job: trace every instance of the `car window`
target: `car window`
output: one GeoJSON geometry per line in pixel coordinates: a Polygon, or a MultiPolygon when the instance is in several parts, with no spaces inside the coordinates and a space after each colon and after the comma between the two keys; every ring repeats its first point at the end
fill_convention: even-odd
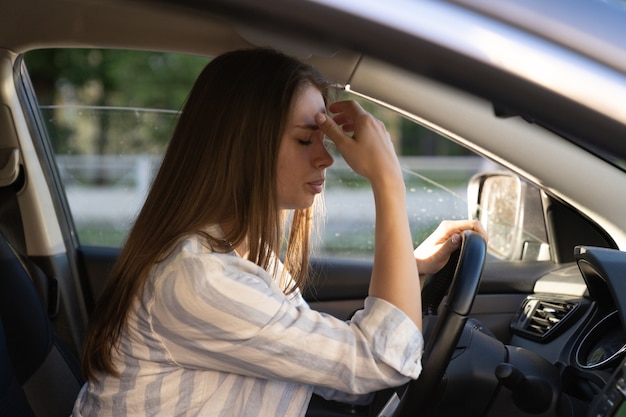
{"type": "Polygon", "coordinates": [[[121,246],[145,198],[151,180],[159,165],[176,121],[178,113],[196,77],[207,62],[209,58],[186,55],[117,50],[48,49],[28,52],[24,59],[46,128],[79,240],[82,245],[121,246]]]}
{"type": "MultiPolygon", "coordinates": [[[[208,61],[207,57],[151,52],[74,49],[48,49],[26,53],[24,61],[37,97],[78,239],[81,245],[121,246],[144,200],[152,179],[157,170],[187,94],[198,74],[208,61]]],[[[385,124],[392,137],[403,167],[407,189],[407,202],[414,243],[419,244],[445,219],[464,219],[468,217],[467,189],[472,177],[479,172],[501,170],[496,165],[448,139],[382,106],[343,92],[344,97],[356,99],[385,124]]],[[[326,216],[314,245],[315,255],[328,257],[369,258],[373,252],[374,226],[374,203],[370,188],[365,180],[352,172],[337,152],[333,150],[335,162],[328,172],[323,204],[326,216]]],[[[536,221],[543,227],[543,218],[536,221]]],[[[539,241],[547,244],[543,235],[539,241]]],[[[496,251],[493,256],[502,258],[496,251]]]]}

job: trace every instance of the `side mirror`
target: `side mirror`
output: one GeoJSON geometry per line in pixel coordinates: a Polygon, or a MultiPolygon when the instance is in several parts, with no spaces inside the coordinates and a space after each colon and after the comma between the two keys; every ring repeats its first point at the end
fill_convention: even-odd
{"type": "Polygon", "coordinates": [[[469,181],[467,194],[469,218],[479,220],[488,233],[488,253],[502,260],[551,260],[542,205],[541,194],[539,190],[513,174],[498,172],[477,174],[469,181]]]}

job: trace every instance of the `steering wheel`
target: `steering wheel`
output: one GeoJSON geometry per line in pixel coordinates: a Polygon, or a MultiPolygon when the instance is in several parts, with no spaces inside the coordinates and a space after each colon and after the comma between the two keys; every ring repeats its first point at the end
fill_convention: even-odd
{"type": "Polygon", "coordinates": [[[472,231],[465,231],[462,235],[462,243],[460,249],[455,252],[446,266],[431,279],[430,284],[425,285],[423,292],[424,308],[427,315],[439,310],[439,315],[433,329],[426,343],[422,359],[423,368],[419,378],[408,383],[393,416],[398,417],[411,417],[422,414],[433,405],[436,392],[445,372],[469,315],[480,282],[486,255],[486,242],[480,234],[472,231]],[[449,295],[444,306],[438,308],[447,290],[449,295]]]}

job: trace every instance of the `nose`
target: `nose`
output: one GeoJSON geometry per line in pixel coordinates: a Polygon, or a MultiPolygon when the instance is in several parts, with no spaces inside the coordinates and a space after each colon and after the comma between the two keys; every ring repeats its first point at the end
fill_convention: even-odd
{"type": "Polygon", "coordinates": [[[319,140],[315,140],[314,151],[312,156],[312,160],[313,164],[316,168],[323,169],[330,167],[334,163],[334,159],[325,146],[323,136],[319,140]]]}

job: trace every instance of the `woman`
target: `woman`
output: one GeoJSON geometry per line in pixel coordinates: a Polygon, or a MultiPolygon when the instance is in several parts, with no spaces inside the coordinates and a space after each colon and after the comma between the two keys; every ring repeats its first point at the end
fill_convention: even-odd
{"type": "Polygon", "coordinates": [[[405,191],[400,167],[385,127],[354,102],[340,102],[329,105],[335,117],[326,116],[328,85],[312,67],[272,50],[254,49],[228,53],[214,59],[199,76],[188,98],[160,170],[94,312],[84,347],[83,367],[88,380],[75,404],[74,416],[146,415],[303,416],[313,390],[328,398],[353,401],[363,394],[403,383],[419,375],[422,348],[419,273],[437,272],[458,245],[460,230],[481,227],[475,222],[443,223],[415,262],[405,206],[405,191]],[[299,292],[306,282],[313,202],[323,187],[325,171],[334,161],[322,142],[328,135],[351,167],[371,182],[377,211],[374,264],[369,294],[363,310],[347,323],[309,309],[299,292]],[[277,259],[285,240],[284,265],[277,259]]]}

